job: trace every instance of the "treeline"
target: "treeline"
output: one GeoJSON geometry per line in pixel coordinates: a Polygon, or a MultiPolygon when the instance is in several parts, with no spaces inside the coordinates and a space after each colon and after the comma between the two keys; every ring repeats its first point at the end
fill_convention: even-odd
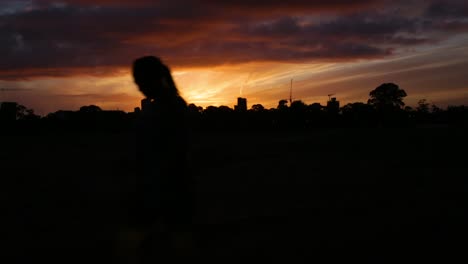
{"type": "Polygon", "coordinates": [[[128,113],[118,110],[106,111],[95,105],[83,106],[77,111],[60,110],[49,114],[43,117],[36,115],[33,110],[12,102],[7,102],[8,107],[4,107],[5,103],[2,103],[2,108],[0,108],[0,123],[2,127],[2,131],[19,131],[25,133],[32,130],[61,131],[108,131],[119,131],[132,129],[135,119],[135,113],[128,113]]]}
{"type": "MultiPolygon", "coordinates": [[[[291,102],[280,100],[276,108],[266,109],[260,104],[252,105],[251,109],[241,108],[233,109],[227,106],[209,106],[205,108],[192,104],[188,104],[188,118],[191,128],[195,130],[271,130],[308,129],[324,127],[358,127],[430,125],[468,125],[468,106],[450,106],[446,109],[442,109],[422,99],[415,108],[405,106],[403,99],[408,95],[394,83],[384,83],[369,93],[369,99],[366,103],[362,102],[349,103],[339,108],[339,102],[332,98],[325,106],[315,103],[308,105],[299,100],[291,102]]],[[[0,110],[2,125],[6,127],[36,127],[59,130],[61,129],[77,131],[88,130],[112,130],[119,131],[132,129],[136,120],[141,112],[137,111],[129,113],[121,111],[105,111],[98,107],[93,105],[81,107],[79,111],[58,111],[43,117],[36,116],[32,110],[14,103],[3,103],[0,110]]]]}
{"type": "Polygon", "coordinates": [[[300,101],[294,101],[289,105],[284,105],[278,108],[266,109],[258,105],[244,112],[234,110],[225,106],[215,107],[211,106],[203,109],[194,105],[189,105],[190,119],[193,127],[197,129],[232,130],[261,129],[283,130],[292,129],[309,129],[325,127],[396,127],[422,125],[457,125],[468,126],[468,106],[450,106],[445,110],[428,104],[422,99],[417,108],[406,107],[399,109],[380,109],[371,104],[359,102],[347,104],[336,111],[332,108],[315,104],[308,105],[300,101]]]}

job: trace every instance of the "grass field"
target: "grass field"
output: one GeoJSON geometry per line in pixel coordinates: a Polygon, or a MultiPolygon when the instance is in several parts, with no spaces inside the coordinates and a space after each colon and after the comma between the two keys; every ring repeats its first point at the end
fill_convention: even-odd
{"type": "MultiPolygon", "coordinates": [[[[244,262],[249,258],[268,262],[300,262],[304,260],[349,260],[353,258],[378,263],[398,260],[408,252],[411,259],[417,260],[440,258],[445,260],[462,252],[466,230],[466,177],[468,169],[466,129],[442,127],[431,128],[359,129],[326,129],[309,132],[227,132],[194,134],[192,142],[192,175],[195,180],[196,212],[193,220],[198,254],[221,263],[244,262]]],[[[133,136],[129,133],[42,133],[30,135],[24,134],[2,136],[0,153],[2,198],[7,214],[6,234],[9,255],[21,256],[23,261],[36,259],[41,256],[57,256],[57,252],[68,252],[68,263],[96,256],[104,261],[119,255],[115,248],[119,233],[126,228],[128,203],[135,185],[135,162],[133,136]]]]}

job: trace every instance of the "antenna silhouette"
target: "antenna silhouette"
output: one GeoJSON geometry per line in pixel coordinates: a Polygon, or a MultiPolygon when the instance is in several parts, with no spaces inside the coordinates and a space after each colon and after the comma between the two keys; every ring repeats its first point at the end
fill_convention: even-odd
{"type": "Polygon", "coordinates": [[[328,94],[329,101],[331,101],[331,96],[336,95],[334,94],[328,94]]]}
{"type": "Polygon", "coordinates": [[[290,96],[289,101],[291,105],[292,103],[292,87],[293,79],[291,79],[290,90],[290,96]]]}

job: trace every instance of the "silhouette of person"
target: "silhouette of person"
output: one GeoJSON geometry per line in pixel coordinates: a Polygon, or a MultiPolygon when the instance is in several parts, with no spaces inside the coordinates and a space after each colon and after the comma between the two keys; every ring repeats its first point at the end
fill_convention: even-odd
{"type": "Polygon", "coordinates": [[[146,56],[135,60],[133,66],[133,75],[135,83],[146,98],[142,100],[142,109],[137,124],[136,154],[138,167],[137,180],[137,211],[135,217],[136,225],[152,235],[148,235],[146,240],[143,244],[144,255],[153,254],[155,244],[160,243],[161,237],[168,236],[165,244],[178,243],[174,237],[189,233],[191,224],[192,210],[192,204],[190,190],[190,181],[188,175],[188,148],[187,105],[185,101],[179,94],[168,67],[162,63],[160,59],[153,56],[146,56]]]}

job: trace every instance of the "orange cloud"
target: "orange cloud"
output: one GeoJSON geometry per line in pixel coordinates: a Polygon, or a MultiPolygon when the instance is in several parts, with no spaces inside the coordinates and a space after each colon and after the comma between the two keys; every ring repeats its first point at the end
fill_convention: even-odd
{"type": "Polygon", "coordinates": [[[385,1],[345,1],[341,0],[323,1],[260,1],[254,3],[250,1],[172,1],[168,2],[150,1],[67,1],[57,4],[53,1],[33,1],[30,8],[0,16],[0,57],[0,80],[43,76],[60,76],[73,75],[82,70],[86,72],[97,68],[112,75],[115,68],[128,67],[133,59],[148,54],[156,54],[172,65],[179,67],[201,67],[254,62],[324,62],[384,58],[408,48],[434,43],[463,33],[460,29],[468,25],[464,16],[449,10],[441,14],[433,12],[429,4],[409,6],[404,6],[399,2],[392,5],[385,1]],[[427,10],[420,18],[392,11],[404,7],[410,10],[427,10]],[[444,23],[449,15],[453,15],[450,23],[444,23]],[[378,13],[370,7],[380,6],[378,13]]]}
{"type": "Polygon", "coordinates": [[[342,102],[365,101],[369,91],[381,83],[391,81],[399,84],[409,92],[408,102],[421,97],[442,102],[459,101],[466,97],[466,45],[467,11],[464,1],[356,1],[333,0],[327,1],[296,0],[290,1],[194,1],[108,1],[104,0],[50,1],[33,0],[28,4],[0,8],[0,86],[4,91],[0,100],[16,100],[43,113],[59,109],[73,109],[85,104],[98,104],[110,109],[120,108],[129,111],[139,104],[140,95],[132,81],[129,70],[134,58],[149,54],[160,56],[172,69],[178,86],[188,101],[203,105],[234,105],[237,95],[248,97],[249,104],[261,103],[268,107],[276,107],[278,100],[288,97],[290,79],[294,77],[294,97],[310,103],[316,101],[324,103],[329,93],[336,93],[342,102]]]}

